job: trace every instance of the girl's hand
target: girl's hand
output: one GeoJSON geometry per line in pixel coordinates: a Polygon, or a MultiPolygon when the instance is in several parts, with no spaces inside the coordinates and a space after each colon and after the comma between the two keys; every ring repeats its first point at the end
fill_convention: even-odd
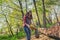
{"type": "Polygon", "coordinates": [[[30,27],[30,25],[25,23],[28,27],[29,29],[30,27]]]}

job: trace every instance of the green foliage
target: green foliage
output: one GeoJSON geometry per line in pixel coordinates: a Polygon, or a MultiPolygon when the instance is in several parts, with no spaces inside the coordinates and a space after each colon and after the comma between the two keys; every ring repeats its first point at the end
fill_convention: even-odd
{"type": "Polygon", "coordinates": [[[26,36],[25,32],[24,31],[20,31],[22,32],[19,32],[17,38],[20,39],[26,36]]]}
{"type": "Polygon", "coordinates": [[[21,38],[25,37],[25,32],[24,31],[20,31],[17,36],[17,34],[13,35],[15,36],[7,35],[0,35],[0,40],[17,40],[21,38]]]}
{"type": "Polygon", "coordinates": [[[0,6],[2,3],[2,1],[0,1],[0,6]]]}
{"type": "Polygon", "coordinates": [[[46,24],[47,28],[49,28],[54,24],[47,24],[47,26],[46,24]]]}
{"type": "Polygon", "coordinates": [[[18,40],[15,36],[11,36],[5,35],[0,35],[0,40],[18,40]]]}
{"type": "MultiPolygon", "coordinates": [[[[0,11],[2,11],[2,12],[0,12],[0,19],[2,19],[3,22],[1,23],[1,21],[0,21],[1,24],[4,24],[2,25],[2,28],[0,28],[5,30],[0,30],[0,32],[5,31],[6,32],[7,31],[8,34],[8,28],[9,26],[7,25],[7,23],[5,23],[6,21],[5,21],[6,18],[5,17],[4,14],[6,14],[8,21],[12,29],[13,33],[15,33],[14,36],[5,35],[3,34],[3,35],[0,35],[0,40],[17,40],[26,36],[25,32],[23,31],[23,20],[22,20],[23,18],[22,18],[22,13],[21,12],[20,6],[19,7],[18,0],[2,0],[0,1],[0,11]],[[19,30],[20,32],[18,32],[18,35],[14,32],[14,29],[18,28],[17,24],[19,24],[20,29],[19,30]],[[2,4],[6,4],[6,5],[2,5],[2,4]],[[1,5],[3,8],[1,8],[1,5]],[[4,6],[6,6],[6,8],[4,6]],[[1,9],[3,9],[3,11],[1,9]],[[6,24],[7,26],[5,26],[6,24]],[[3,20],[4,20],[4,21],[3,20]],[[5,23],[5,24],[4,23],[5,23]]],[[[47,14],[46,17],[48,17],[48,15],[51,10],[48,10],[51,9],[51,6],[53,7],[52,5],[57,5],[57,4],[60,5],[59,2],[58,2],[59,0],[45,0],[45,7],[46,7],[46,10],[45,10],[46,11],[46,14],[47,14]]],[[[43,8],[42,8],[42,0],[36,0],[36,6],[37,6],[38,13],[41,23],[43,27],[43,8]]],[[[33,20],[35,23],[37,19],[36,12],[35,12],[34,6],[32,6],[32,9],[31,10],[32,10],[32,15],[34,16],[34,19],[33,20]]],[[[26,14],[26,9],[24,5],[25,0],[21,0],[22,4],[24,7],[23,7],[23,10],[25,15],[26,14]]],[[[33,5],[32,0],[31,1],[30,3],[29,0],[27,1],[28,2],[28,6],[33,5]]],[[[53,24],[48,24],[46,25],[48,29],[50,26],[52,26],[53,24]]],[[[34,34],[34,31],[32,31],[32,34],[34,34]]],[[[29,9],[28,9],[29,10],[29,9]]]]}

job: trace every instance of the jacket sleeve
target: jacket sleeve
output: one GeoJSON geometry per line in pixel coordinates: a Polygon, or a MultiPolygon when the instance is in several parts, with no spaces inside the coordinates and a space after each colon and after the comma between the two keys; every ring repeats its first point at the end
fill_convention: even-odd
{"type": "Polygon", "coordinates": [[[23,27],[25,25],[26,21],[26,16],[24,16],[23,19],[23,27]]]}

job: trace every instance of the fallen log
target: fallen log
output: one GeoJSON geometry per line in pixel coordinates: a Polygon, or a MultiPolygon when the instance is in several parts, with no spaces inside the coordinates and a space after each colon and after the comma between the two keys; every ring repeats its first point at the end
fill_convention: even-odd
{"type": "Polygon", "coordinates": [[[57,40],[60,40],[60,38],[55,36],[47,35],[41,32],[39,33],[49,37],[50,38],[57,40]]]}
{"type": "Polygon", "coordinates": [[[42,34],[51,38],[55,39],[56,40],[60,40],[60,26],[55,25],[55,26],[52,27],[47,29],[48,28],[40,28],[38,29],[40,34],[42,34]]]}

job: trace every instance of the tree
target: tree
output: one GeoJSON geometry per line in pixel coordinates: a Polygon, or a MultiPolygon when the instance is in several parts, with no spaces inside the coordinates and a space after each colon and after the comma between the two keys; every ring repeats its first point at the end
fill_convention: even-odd
{"type": "Polygon", "coordinates": [[[28,8],[27,5],[27,0],[25,0],[26,6],[26,13],[28,8]]]}
{"type": "Polygon", "coordinates": [[[24,16],[24,14],[22,6],[21,0],[18,0],[18,1],[20,5],[21,12],[22,14],[22,19],[24,16]]]}
{"type": "Polygon", "coordinates": [[[59,22],[57,14],[54,8],[54,12],[57,20],[57,24],[59,22]]]}
{"type": "MultiPolygon", "coordinates": [[[[3,12],[2,8],[2,4],[1,6],[1,10],[2,14],[5,18],[5,22],[6,21],[9,33],[13,36],[14,35],[12,29],[12,28],[9,22],[6,14],[4,14],[5,9],[3,12]]],[[[5,13],[6,13],[6,12],[5,11],[5,13]]]]}
{"type": "Polygon", "coordinates": [[[43,10],[43,24],[45,28],[46,26],[46,14],[45,7],[44,0],[42,0],[43,10]]]}
{"type": "Polygon", "coordinates": [[[52,20],[51,13],[50,11],[48,18],[49,17],[50,24],[52,24],[52,20]]]}
{"type": "Polygon", "coordinates": [[[9,23],[7,18],[6,15],[4,15],[6,19],[7,25],[8,25],[9,33],[11,33],[12,36],[13,34],[13,32],[10,24],[9,23]]]}
{"type": "Polygon", "coordinates": [[[33,1],[36,13],[38,20],[40,28],[41,26],[40,22],[38,13],[36,5],[36,1],[34,0],[33,1]]]}

